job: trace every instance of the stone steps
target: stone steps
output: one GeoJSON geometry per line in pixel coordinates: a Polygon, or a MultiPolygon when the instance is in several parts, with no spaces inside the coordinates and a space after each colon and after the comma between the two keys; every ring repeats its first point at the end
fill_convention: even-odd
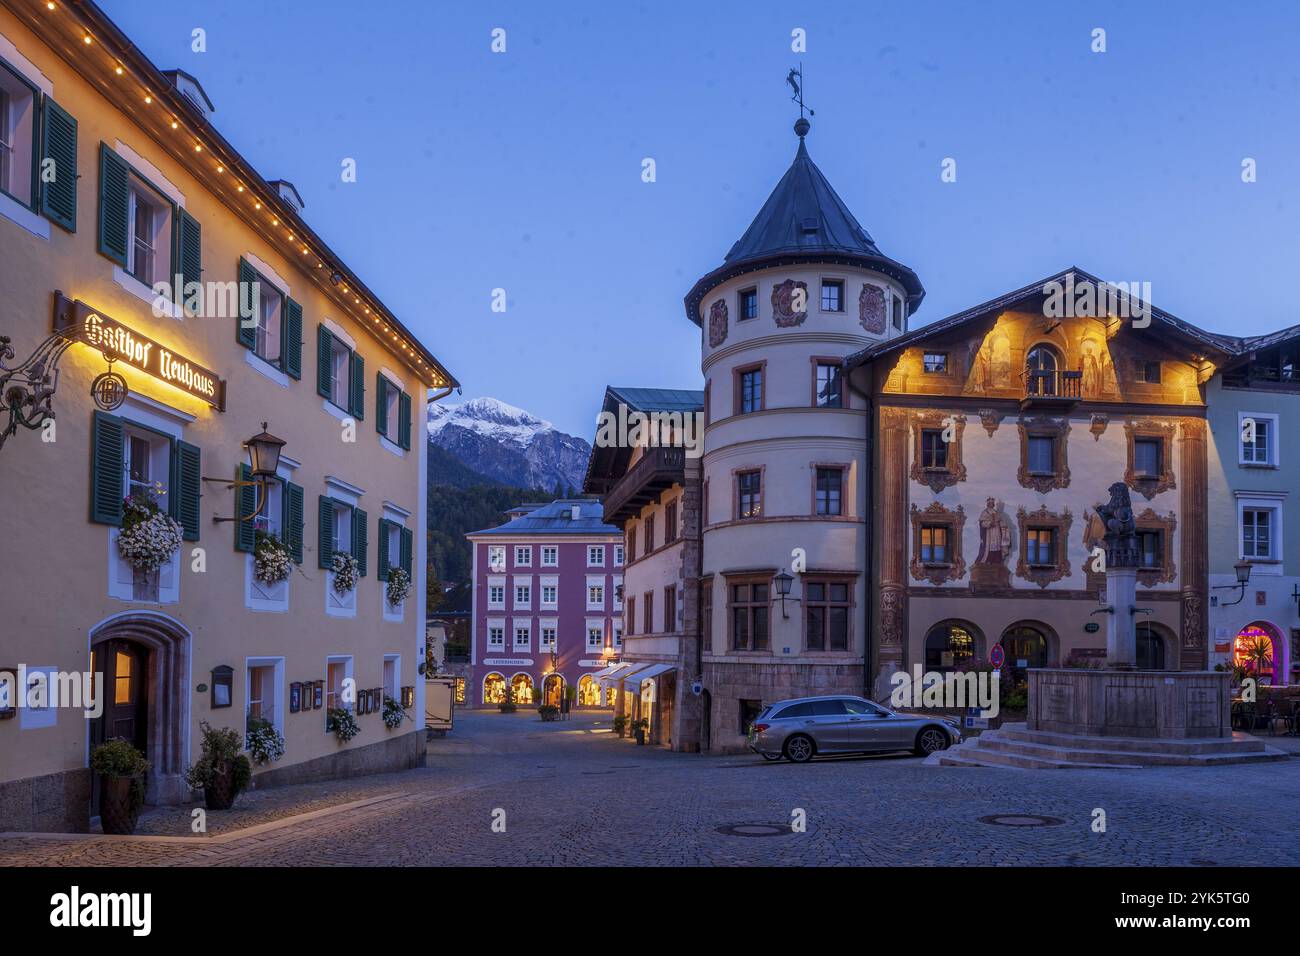
{"type": "Polygon", "coordinates": [[[1237,735],[1233,738],[1165,741],[1151,738],[1091,737],[1029,731],[1023,724],[1011,724],[997,730],[990,730],[955,747],[932,755],[924,762],[931,766],[965,766],[1010,767],[1025,769],[1138,769],[1155,766],[1211,766],[1286,759],[1289,755],[1247,735],[1237,735]]]}

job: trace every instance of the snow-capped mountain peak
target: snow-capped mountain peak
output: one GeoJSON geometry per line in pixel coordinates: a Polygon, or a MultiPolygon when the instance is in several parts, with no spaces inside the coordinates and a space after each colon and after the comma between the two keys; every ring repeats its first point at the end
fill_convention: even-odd
{"type": "Polygon", "coordinates": [[[590,448],[585,440],[559,431],[549,422],[525,410],[490,397],[480,397],[461,402],[429,405],[427,428],[432,443],[451,452],[468,467],[496,481],[518,487],[539,488],[549,490],[561,485],[574,489],[581,485],[590,448]]]}

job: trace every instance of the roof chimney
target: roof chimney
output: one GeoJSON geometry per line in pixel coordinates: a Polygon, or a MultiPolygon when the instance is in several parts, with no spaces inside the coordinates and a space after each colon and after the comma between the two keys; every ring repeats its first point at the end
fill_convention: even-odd
{"type": "Polygon", "coordinates": [[[571,508],[571,520],[576,521],[580,519],[581,515],[581,509],[580,505],[574,504],[571,508]]]}

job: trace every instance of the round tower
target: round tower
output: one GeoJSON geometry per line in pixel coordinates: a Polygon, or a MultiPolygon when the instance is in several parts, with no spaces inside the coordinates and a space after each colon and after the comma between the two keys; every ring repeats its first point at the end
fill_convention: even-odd
{"type": "Polygon", "coordinates": [[[842,359],[880,340],[903,334],[925,291],[913,270],[883,254],[810,158],[805,141],[810,125],[802,117],[794,127],[800,141],[792,164],[721,266],[699,280],[684,299],[688,317],[701,326],[706,425],[703,462],[703,598],[709,633],[703,633],[703,679],[710,694],[712,737],[723,748],[742,735],[745,703],[816,694],[863,691],[865,581],[862,568],[865,543],[867,405],[841,374],[842,359]],[[783,611],[780,590],[790,587],[783,611]]]}

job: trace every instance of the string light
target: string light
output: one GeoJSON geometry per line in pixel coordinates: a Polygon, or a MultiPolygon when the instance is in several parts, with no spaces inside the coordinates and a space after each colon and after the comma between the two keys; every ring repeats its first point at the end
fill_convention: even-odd
{"type": "Polygon", "coordinates": [[[122,67],[119,64],[115,69],[116,75],[123,75],[124,71],[122,67]]]}
{"type": "Polygon", "coordinates": [[[147,94],[146,94],[144,99],[146,104],[150,104],[152,103],[152,99],[151,95],[147,94]]]}
{"type": "Polygon", "coordinates": [[[202,150],[202,145],[200,144],[196,144],[194,148],[196,152],[201,152],[202,150]]]}
{"type": "Polygon", "coordinates": [[[52,2],[46,2],[47,9],[51,11],[55,10],[56,5],[52,2]]]}
{"type": "Polygon", "coordinates": [[[222,165],[218,165],[217,167],[217,171],[220,175],[220,173],[224,173],[224,166],[222,165]]]}

